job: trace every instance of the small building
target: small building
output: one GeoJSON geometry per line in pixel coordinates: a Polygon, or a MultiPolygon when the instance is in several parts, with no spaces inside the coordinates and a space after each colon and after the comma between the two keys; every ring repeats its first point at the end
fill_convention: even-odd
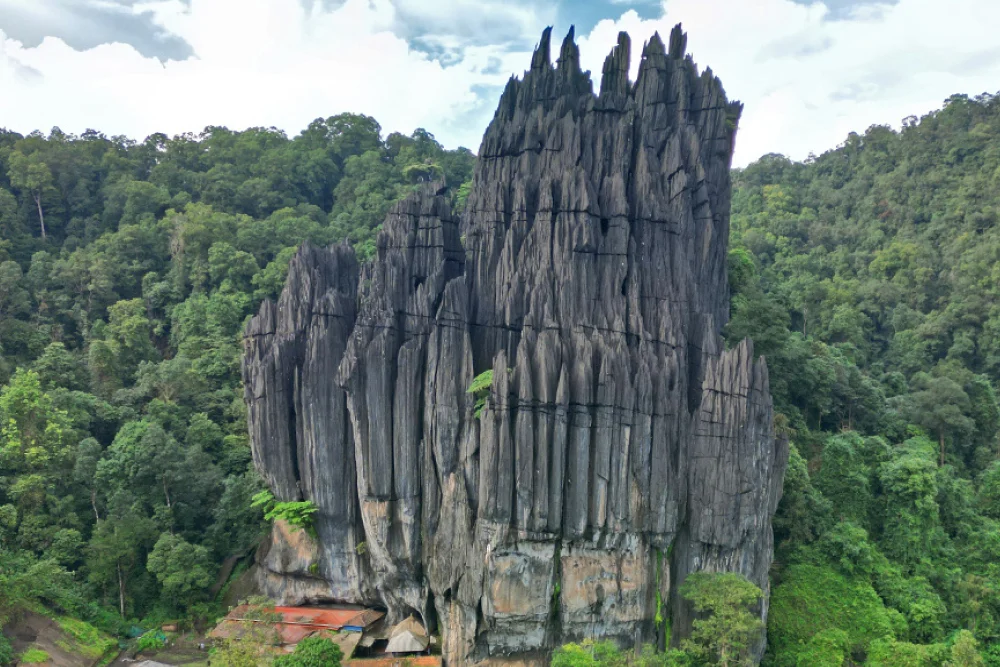
{"type": "Polygon", "coordinates": [[[248,606],[242,605],[233,609],[208,635],[213,638],[225,638],[238,635],[250,624],[260,623],[273,624],[278,636],[277,652],[292,653],[297,644],[307,637],[316,636],[327,637],[339,645],[345,659],[349,659],[360,641],[364,631],[379,621],[385,614],[381,611],[359,607],[275,607],[269,611],[280,616],[278,621],[263,621],[250,616],[248,606]]]}
{"type": "Polygon", "coordinates": [[[389,634],[389,640],[385,649],[386,653],[397,655],[419,653],[426,651],[431,641],[424,627],[413,615],[393,627],[389,634]]]}

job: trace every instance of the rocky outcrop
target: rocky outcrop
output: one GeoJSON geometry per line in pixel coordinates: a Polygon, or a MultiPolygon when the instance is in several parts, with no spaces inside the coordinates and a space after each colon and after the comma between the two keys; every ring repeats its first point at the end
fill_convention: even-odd
{"type": "Polygon", "coordinates": [[[606,61],[596,96],[570,31],[553,66],[547,30],[523,79],[511,79],[482,142],[470,196],[461,220],[452,213],[444,184],[428,184],[394,207],[382,227],[374,261],[360,267],[349,247],[303,248],[290,264],[288,282],[277,304],[266,303],[248,326],[243,370],[255,462],[280,500],[308,498],[318,504],[317,545],[307,564],[276,528],[269,557],[259,558],[261,586],[284,602],[333,600],[385,606],[392,623],[413,614],[441,634],[448,664],[534,659],[563,641],[598,635],[627,645],[662,640],[655,618],[670,615],[674,641],[689,631],[693,613],[676,591],[688,574],[700,570],[740,572],[766,589],[773,549],[771,519],[780,495],[787,448],[775,438],[766,366],[747,341],[726,352],[719,334],[728,317],[727,256],[731,153],[741,105],[729,102],[709,69],[699,75],[678,26],[665,46],[657,35],[644,46],[636,82],[628,81],[631,43],[624,33],[606,61]],[[477,375],[492,368],[492,386],[480,411],[467,389],[477,375]]]}

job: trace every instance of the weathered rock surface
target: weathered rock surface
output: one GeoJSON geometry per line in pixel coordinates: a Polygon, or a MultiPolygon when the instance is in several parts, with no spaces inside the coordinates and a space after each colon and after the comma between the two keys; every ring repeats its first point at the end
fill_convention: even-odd
{"type": "Polygon", "coordinates": [[[379,236],[376,260],[361,268],[348,247],[303,248],[290,265],[288,282],[277,304],[266,303],[247,328],[244,376],[255,462],[280,500],[311,498],[319,506],[315,555],[276,529],[268,556],[259,559],[261,587],[285,601],[332,600],[385,606],[393,623],[412,613],[441,634],[448,664],[536,659],[558,643],[590,636],[611,637],[625,645],[657,640],[657,587],[677,640],[690,630],[692,611],[675,591],[689,573],[700,570],[741,572],[766,590],[773,549],[771,519],[779,497],[788,449],[774,436],[767,370],[747,341],[725,352],[719,333],[728,318],[727,256],[731,153],[741,105],[727,101],[719,81],[684,55],[686,37],[677,27],[665,46],[657,35],[644,47],[637,80],[629,82],[630,42],[625,33],[605,62],[599,95],[582,69],[571,30],[552,65],[547,30],[523,78],[510,80],[483,140],[467,207],[461,221],[450,209],[443,184],[428,184],[392,209],[379,236]],[[480,415],[467,389],[476,375],[493,368],[493,385],[480,415]]]}

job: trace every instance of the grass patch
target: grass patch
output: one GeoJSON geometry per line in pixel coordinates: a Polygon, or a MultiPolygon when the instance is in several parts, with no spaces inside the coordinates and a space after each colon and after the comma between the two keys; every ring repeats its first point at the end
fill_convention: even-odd
{"type": "Polygon", "coordinates": [[[50,658],[49,654],[43,650],[36,648],[29,648],[20,658],[20,662],[23,664],[38,664],[47,662],[50,658]]]}
{"type": "Polygon", "coordinates": [[[61,630],[73,639],[76,645],[70,648],[62,646],[62,642],[58,645],[69,652],[78,654],[88,658],[95,659],[100,658],[113,649],[117,647],[117,642],[112,638],[88,623],[75,618],[65,617],[55,617],[55,621],[59,626],[61,630]]]}

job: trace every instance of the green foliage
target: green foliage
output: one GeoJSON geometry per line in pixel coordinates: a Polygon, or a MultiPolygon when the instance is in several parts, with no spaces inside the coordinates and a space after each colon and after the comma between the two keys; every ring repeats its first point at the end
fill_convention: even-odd
{"type": "Polygon", "coordinates": [[[18,609],[45,605],[52,608],[68,610],[74,608],[78,601],[73,576],[53,560],[46,559],[40,560],[36,557],[23,551],[9,551],[0,547],[0,626],[4,625],[18,609]]]}
{"type": "Polygon", "coordinates": [[[561,646],[553,652],[551,666],[557,667],[691,667],[695,664],[687,653],[676,649],[659,652],[649,645],[636,650],[623,651],[612,642],[587,639],[578,644],[572,643],[561,646]]]}
{"type": "Polygon", "coordinates": [[[96,660],[109,654],[117,648],[117,641],[90,624],[75,618],[67,617],[56,617],[55,619],[61,630],[72,638],[72,652],[96,660]]]}
{"type": "Polygon", "coordinates": [[[557,649],[552,655],[551,667],[624,667],[626,659],[623,653],[613,642],[586,640],[580,644],[567,644],[557,649]]]}
{"type": "Polygon", "coordinates": [[[7,665],[13,662],[15,656],[12,645],[6,636],[0,633],[0,665],[7,665]]]}
{"type": "Polygon", "coordinates": [[[828,629],[813,635],[806,646],[798,652],[796,667],[841,667],[850,654],[850,641],[846,632],[839,629],[828,629]]]}
{"type": "Polygon", "coordinates": [[[763,624],[757,612],[751,609],[760,601],[763,592],[755,585],[737,573],[719,573],[697,572],[688,576],[680,588],[680,594],[692,604],[699,617],[694,620],[690,638],[681,643],[684,650],[696,658],[726,667],[753,665],[755,661],[750,651],[753,644],[761,635],[763,624]]]}
{"type": "MultiPolygon", "coordinates": [[[[238,133],[215,125],[196,135],[153,135],[140,142],[90,131],[81,135],[0,132],[0,539],[5,549],[36,564],[44,562],[75,572],[76,594],[100,608],[112,606],[120,617],[198,604],[194,585],[166,572],[176,552],[198,557],[189,577],[200,582],[213,569],[202,566],[250,549],[267,526],[249,499],[263,487],[251,466],[240,365],[242,327],[263,299],[278,298],[290,261],[303,241],[322,246],[346,240],[370,256],[377,230],[389,208],[421,181],[441,177],[455,186],[470,180],[475,157],[466,148],[448,152],[426,131],[385,136],[376,120],[352,113],[316,120],[294,138],[272,128],[252,128],[238,133]],[[174,535],[189,547],[166,551],[154,549],[162,535],[174,535]]],[[[276,506],[276,516],[309,527],[310,506],[276,506]]],[[[39,600],[52,593],[38,583],[39,600]]]]}
{"type": "MultiPolygon", "coordinates": [[[[875,640],[886,637],[894,638],[897,624],[870,583],[862,579],[852,579],[836,572],[830,568],[807,564],[791,566],[783,575],[781,582],[772,591],[768,623],[768,653],[773,665],[793,667],[800,663],[801,651],[816,652],[820,646],[811,645],[811,640],[818,634],[835,630],[845,633],[849,650],[865,650],[875,640]]],[[[832,635],[821,642],[827,648],[832,635]]]]}
{"type": "Polygon", "coordinates": [[[40,664],[49,661],[50,655],[42,649],[31,647],[22,654],[19,659],[20,664],[40,664]]]}
{"type": "Polygon", "coordinates": [[[305,638],[297,644],[293,653],[277,657],[273,663],[274,667],[339,667],[343,656],[340,647],[327,637],[314,636],[305,638]]]}
{"type": "Polygon", "coordinates": [[[950,658],[944,663],[944,667],[985,667],[986,663],[980,654],[977,647],[977,642],[973,634],[967,630],[963,630],[958,633],[950,649],[950,658]]]}
{"type": "Polygon", "coordinates": [[[208,549],[202,546],[189,543],[177,534],[164,533],[160,537],[149,554],[146,567],[157,579],[161,585],[164,595],[181,607],[189,606],[203,597],[207,588],[213,583],[215,567],[211,561],[208,549]]]}
{"type": "Polygon", "coordinates": [[[481,373],[475,377],[466,392],[472,394],[476,401],[474,409],[475,418],[479,418],[484,407],[492,385],[493,379],[493,370],[490,369],[481,373]]]}
{"type": "Polygon", "coordinates": [[[151,630],[138,637],[136,643],[136,649],[139,651],[155,651],[163,649],[166,645],[166,638],[164,634],[158,630],[151,630]]]}
{"type": "Polygon", "coordinates": [[[865,664],[870,667],[940,667],[948,656],[949,652],[946,646],[942,644],[921,645],[884,638],[873,642],[868,652],[868,659],[865,664]]]}
{"type": "Polygon", "coordinates": [[[314,515],[319,509],[313,501],[300,501],[278,502],[268,490],[264,490],[253,496],[251,506],[262,508],[265,512],[264,519],[268,521],[283,521],[296,528],[303,529],[314,535],[314,515]]]}
{"type": "Polygon", "coordinates": [[[1000,491],[996,466],[1000,413],[995,391],[1000,375],[998,310],[1000,251],[995,174],[1000,172],[1000,97],[987,94],[974,99],[953,95],[941,110],[906,122],[900,133],[878,125],[848,137],[843,146],[800,164],[773,154],[734,174],[730,276],[733,299],[726,340],[731,344],[749,335],[767,359],[778,422],[793,441],[784,494],[774,521],[776,550],[768,660],[777,666],[820,661],[818,650],[838,652],[825,633],[842,630],[849,638],[848,662],[858,662],[870,647],[869,664],[940,664],[948,658],[948,638],[965,629],[986,646],[1000,639],[1000,602],[995,585],[1000,491]]]}

